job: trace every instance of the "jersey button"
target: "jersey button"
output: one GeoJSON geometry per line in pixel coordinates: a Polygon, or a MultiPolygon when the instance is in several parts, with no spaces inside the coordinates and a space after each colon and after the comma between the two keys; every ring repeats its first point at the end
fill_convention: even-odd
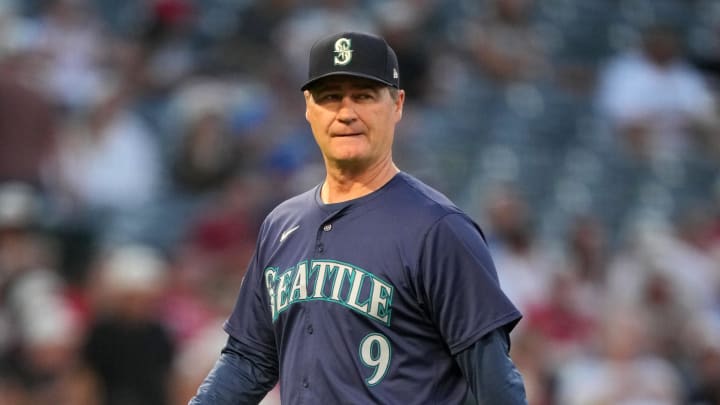
{"type": "Polygon", "coordinates": [[[328,232],[332,230],[332,224],[328,223],[323,226],[323,231],[328,232]]]}
{"type": "Polygon", "coordinates": [[[308,325],[307,328],[307,333],[309,334],[313,334],[313,329],[312,325],[308,325]]]}
{"type": "Polygon", "coordinates": [[[309,386],[309,384],[307,380],[303,380],[302,385],[304,388],[308,388],[309,386]]]}
{"type": "Polygon", "coordinates": [[[318,252],[322,253],[324,250],[324,246],[322,244],[318,244],[316,248],[318,252]]]}

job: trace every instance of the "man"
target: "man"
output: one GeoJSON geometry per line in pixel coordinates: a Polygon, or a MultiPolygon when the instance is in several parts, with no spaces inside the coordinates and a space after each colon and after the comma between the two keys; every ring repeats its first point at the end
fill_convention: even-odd
{"type": "Polygon", "coordinates": [[[257,404],[279,379],[282,404],[430,404],[464,404],[468,399],[486,404],[526,404],[522,379],[508,356],[510,331],[522,316],[501,291],[493,264],[479,228],[444,196],[397,168],[392,160],[394,128],[401,119],[405,94],[399,87],[398,63],[394,52],[383,39],[366,34],[349,32],[328,36],[315,43],[310,52],[309,80],[303,85],[307,119],[324,158],[327,174],[322,184],[277,206],[262,224],[255,254],[241,287],[236,307],[224,327],[230,336],[220,358],[189,404],[257,404]]]}

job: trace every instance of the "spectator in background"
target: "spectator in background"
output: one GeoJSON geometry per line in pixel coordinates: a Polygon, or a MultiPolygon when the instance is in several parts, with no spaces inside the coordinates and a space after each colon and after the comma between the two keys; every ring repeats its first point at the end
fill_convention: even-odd
{"type": "Polygon", "coordinates": [[[57,105],[69,110],[85,109],[97,99],[97,95],[104,90],[104,82],[107,78],[105,64],[109,62],[109,58],[112,48],[111,38],[105,34],[102,22],[94,12],[90,0],[49,0],[43,6],[43,13],[37,20],[37,29],[35,46],[42,59],[42,82],[50,96],[57,105]]]}
{"type": "Polygon", "coordinates": [[[674,367],[675,373],[682,372],[685,378],[685,390],[707,390],[705,378],[713,378],[712,347],[708,346],[705,336],[706,328],[713,325],[704,314],[713,313],[717,316],[717,303],[720,296],[718,286],[718,263],[708,257],[709,223],[700,209],[693,207],[689,209],[680,209],[671,228],[655,224],[642,224],[635,229],[631,238],[623,243],[629,250],[616,253],[615,258],[609,267],[608,282],[605,293],[607,302],[616,306],[603,307],[603,312],[609,314],[619,314],[624,311],[637,314],[637,320],[642,322],[644,340],[643,351],[659,358],[674,367]],[[702,370],[699,354],[707,349],[709,370],[702,370]],[[707,318],[697,323],[701,316],[707,318]],[[702,328],[696,329],[700,323],[702,328]]]}
{"type": "Polygon", "coordinates": [[[613,252],[608,244],[606,227],[600,219],[590,214],[585,214],[576,216],[571,222],[566,236],[566,250],[564,256],[564,269],[575,278],[576,291],[579,296],[576,304],[579,311],[595,316],[599,315],[598,311],[605,303],[605,293],[607,286],[607,279],[608,267],[613,252]]]}
{"type": "MultiPolygon", "coordinates": [[[[170,171],[172,188],[177,193],[191,195],[203,195],[217,191],[240,169],[245,168],[252,159],[259,159],[252,145],[253,135],[246,133],[265,119],[265,110],[264,96],[268,89],[260,85],[244,83],[225,77],[196,76],[176,88],[162,118],[164,135],[168,138],[166,157],[170,171]]],[[[267,136],[263,134],[257,137],[267,136]]]]}
{"type": "Polygon", "coordinates": [[[186,131],[181,137],[179,146],[171,167],[174,182],[181,188],[193,193],[199,193],[218,189],[233,174],[238,158],[238,154],[227,127],[227,119],[219,113],[211,112],[202,112],[192,119],[186,131]]]}
{"type": "Polygon", "coordinates": [[[489,12],[480,18],[468,21],[463,38],[469,52],[479,69],[490,79],[502,83],[510,83],[535,80],[547,76],[550,72],[550,64],[540,36],[532,26],[531,14],[534,0],[491,0],[489,4],[489,12]]]}
{"type": "Polygon", "coordinates": [[[702,136],[717,137],[717,101],[701,73],[689,63],[678,31],[669,25],[659,23],[648,27],[643,31],[639,48],[616,54],[600,72],[597,94],[597,102],[603,117],[607,118],[618,139],[619,144],[633,157],[645,160],[672,159],[685,156],[691,149],[694,153],[703,152],[702,136]]]}
{"type": "Polygon", "coordinates": [[[582,297],[577,274],[566,272],[556,272],[552,276],[548,293],[548,297],[545,301],[533,303],[528,310],[527,317],[528,327],[542,337],[547,351],[545,360],[547,364],[558,365],[577,355],[582,355],[587,348],[592,346],[597,330],[596,314],[588,311],[587,306],[581,301],[582,297]]]}
{"type": "MultiPolygon", "coordinates": [[[[41,405],[62,404],[96,405],[96,382],[82,361],[79,350],[84,329],[80,312],[68,297],[65,282],[55,270],[57,265],[48,236],[41,227],[39,202],[31,187],[20,183],[5,183],[0,186],[0,386],[15,387],[6,393],[20,401],[24,398],[29,403],[41,405]]],[[[2,392],[1,399],[5,399],[6,392],[2,392]]]]}
{"type": "Polygon", "coordinates": [[[56,132],[56,117],[51,100],[43,93],[44,89],[39,83],[41,75],[36,60],[38,54],[29,47],[28,23],[22,21],[15,15],[12,7],[7,2],[0,5],[0,181],[22,181],[38,186],[42,185],[43,169],[53,150],[56,132]]]}
{"type": "Polygon", "coordinates": [[[665,274],[657,271],[649,274],[646,278],[639,299],[638,306],[644,308],[649,334],[654,344],[651,348],[654,352],[675,363],[675,365],[680,365],[682,356],[686,355],[686,348],[682,341],[682,334],[677,332],[686,329],[693,313],[689,308],[686,301],[682,300],[678,292],[677,284],[665,274]]]}
{"type": "Polygon", "coordinates": [[[434,11],[437,6],[433,0],[388,0],[375,4],[374,15],[378,22],[378,28],[384,38],[392,43],[398,57],[400,71],[403,72],[403,86],[408,94],[408,102],[412,104],[423,101],[429,94],[428,78],[431,61],[431,49],[437,44],[429,43],[424,39],[434,11]]]}
{"type": "Polygon", "coordinates": [[[623,242],[628,250],[617,252],[608,270],[608,281],[605,291],[607,302],[634,308],[643,308],[644,321],[653,340],[652,350],[676,362],[682,348],[678,347],[679,331],[683,329],[693,313],[704,312],[715,307],[720,296],[719,265],[712,257],[708,249],[710,238],[710,224],[706,215],[697,206],[690,209],[680,209],[672,226],[665,226],[657,224],[646,224],[638,226],[629,239],[623,242]]]}
{"type": "Polygon", "coordinates": [[[705,204],[698,204],[694,203],[679,207],[667,232],[648,236],[645,240],[646,255],[650,260],[651,266],[668,279],[668,283],[674,287],[681,303],[692,309],[704,309],[711,308],[716,305],[720,296],[720,264],[713,255],[712,247],[712,217],[711,212],[705,204]]]}
{"type": "Polygon", "coordinates": [[[232,67],[239,71],[258,74],[273,58],[274,41],[273,37],[277,31],[277,27],[296,11],[298,0],[268,0],[249,2],[243,6],[240,13],[236,31],[227,42],[220,41],[220,47],[214,51],[218,52],[219,64],[232,67]],[[245,55],[255,55],[250,61],[245,55]]]}
{"type": "Polygon", "coordinates": [[[568,265],[573,272],[578,273],[581,279],[585,279],[594,284],[603,285],[607,269],[609,250],[605,226],[600,219],[590,214],[576,216],[571,223],[570,227],[566,236],[567,244],[568,265]]]}
{"type": "Polygon", "coordinates": [[[160,320],[160,302],[165,290],[167,263],[155,250],[138,244],[112,247],[98,259],[95,277],[90,288],[97,311],[94,323],[90,326],[85,347],[86,361],[97,374],[103,385],[103,405],[169,405],[170,373],[175,351],[172,337],[164,324],[160,320]]]}
{"type": "Polygon", "coordinates": [[[644,314],[633,309],[619,306],[609,306],[603,311],[606,315],[599,337],[597,350],[588,352],[585,356],[577,356],[558,366],[557,380],[558,384],[556,402],[562,404],[593,404],[602,403],[613,404],[650,403],[660,405],[671,405],[680,403],[683,394],[680,376],[667,360],[649,350],[654,345],[647,331],[644,314]]]}
{"type": "Polygon", "coordinates": [[[157,98],[161,100],[166,97],[179,85],[191,75],[196,67],[196,63],[192,40],[196,11],[193,7],[192,2],[185,0],[156,0],[149,2],[148,8],[149,18],[143,31],[134,46],[127,73],[129,77],[141,92],[151,100],[157,98]]]}
{"type": "Polygon", "coordinates": [[[145,123],[131,108],[132,97],[123,86],[113,87],[109,85],[108,94],[99,100],[87,113],[74,116],[66,123],[60,138],[52,186],[59,209],[68,222],[90,223],[90,232],[103,236],[115,223],[124,213],[126,221],[129,215],[137,216],[140,209],[154,200],[161,190],[162,182],[161,162],[155,135],[145,123]],[[97,221],[101,216],[104,221],[97,221]]]}
{"type": "MultiPolygon", "coordinates": [[[[14,285],[33,271],[39,271],[52,273],[51,269],[56,265],[51,247],[50,239],[40,226],[41,210],[39,198],[31,186],[18,182],[0,183],[0,296],[6,297],[10,295],[14,285]]],[[[11,329],[2,332],[8,333],[11,329]]]]}
{"type": "Polygon", "coordinates": [[[549,290],[552,268],[552,261],[548,254],[538,246],[534,235],[526,201],[512,185],[502,185],[497,187],[490,193],[486,208],[489,225],[488,243],[494,258],[500,284],[509,298],[525,313],[531,305],[545,301],[549,290]]]}
{"type": "Polygon", "coordinates": [[[77,314],[70,301],[64,294],[65,283],[54,271],[41,269],[28,272],[15,282],[8,297],[9,309],[17,318],[18,345],[8,358],[4,359],[28,391],[29,403],[40,405],[66,404],[71,405],[98,405],[98,382],[83,360],[81,353],[82,336],[83,330],[77,314]]]}

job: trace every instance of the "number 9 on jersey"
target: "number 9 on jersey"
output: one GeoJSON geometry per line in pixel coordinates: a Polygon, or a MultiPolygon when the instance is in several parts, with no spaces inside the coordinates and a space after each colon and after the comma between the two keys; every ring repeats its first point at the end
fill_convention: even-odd
{"type": "Polygon", "coordinates": [[[363,364],[373,369],[372,375],[365,380],[367,385],[372,386],[376,385],[382,381],[386,374],[389,368],[391,357],[391,346],[386,336],[376,333],[371,333],[364,337],[360,344],[359,350],[359,354],[363,364]]]}

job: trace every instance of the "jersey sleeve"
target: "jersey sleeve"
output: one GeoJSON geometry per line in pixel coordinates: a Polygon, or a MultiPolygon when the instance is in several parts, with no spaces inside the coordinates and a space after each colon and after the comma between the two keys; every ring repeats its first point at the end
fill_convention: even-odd
{"type": "Polygon", "coordinates": [[[231,336],[243,344],[271,358],[277,359],[277,354],[269,297],[263,275],[264,269],[261,260],[261,245],[263,231],[261,227],[260,236],[254,254],[241,284],[239,293],[233,311],[224,324],[224,330],[231,336]]]}
{"type": "Polygon", "coordinates": [[[527,404],[526,396],[523,379],[509,355],[509,340],[508,331],[501,329],[495,329],[487,334],[468,348],[460,352],[454,357],[467,380],[476,399],[478,404],[527,404]]]}
{"type": "Polygon", "coordinates": [[[434,224],[425,237],[420,262],[420,297],[427,309],[430,318],[438,329],[453,355],[469,347],[491,330],[501,327],[506,327],[508,331],[520,320],[521,314],[501,290],[495,268],[487,246],[477,225],[465,215],[459,213],[447,214],[434,224]]]}

